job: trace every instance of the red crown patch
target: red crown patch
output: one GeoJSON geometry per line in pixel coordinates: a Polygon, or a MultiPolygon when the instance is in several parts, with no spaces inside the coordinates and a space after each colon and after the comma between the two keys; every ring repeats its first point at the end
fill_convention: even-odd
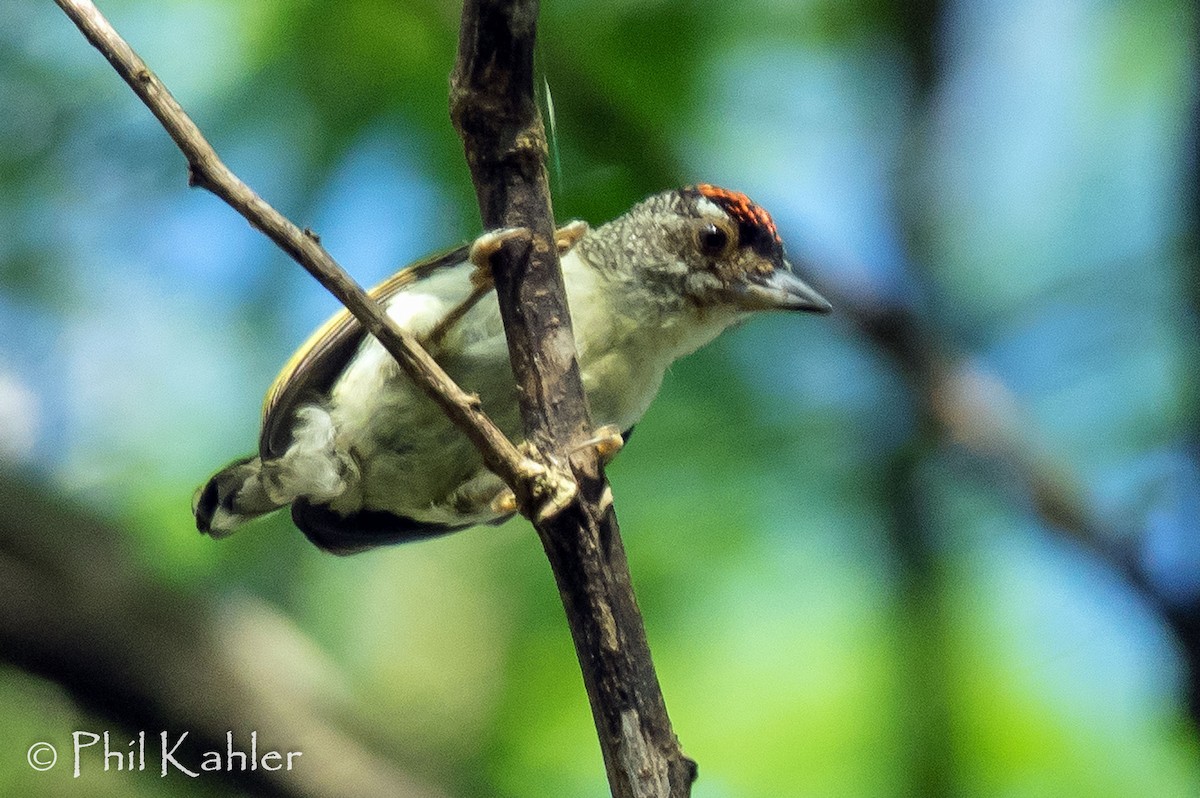
{"type": "Polygon", "coordinates": [[[776,226],[768,212],[752,201],[744,194],[709,184],[699,184],[694,187],[701,195],[717,204],[739,225],[763,232],[774,244],[783,245],[776,226]]]}

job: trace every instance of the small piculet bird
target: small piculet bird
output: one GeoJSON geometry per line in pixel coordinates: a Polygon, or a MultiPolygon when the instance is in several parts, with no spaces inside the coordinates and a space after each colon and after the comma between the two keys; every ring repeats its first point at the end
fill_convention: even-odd
{"type": "MultiPolygon", "coordinates": [[[[227,465],[196,492],[192,505],[198,529],[215,537],[223,537],[250,520],[290,504],[293,521],[318,547],[341,554],[503,521],[513,513],[511,491],[483,465],[477,450],[348,312],[342,310],[317,330],[287,363],[267,393],[257,454],[227,465]]],[[[828,312],[831,305],[794,273],[770,214],[741,193],[703,184],[653,195],[614,220],[594,229],[577,221],[556,234],[583,382],[595,424],[628,433],[646,412],[671,364],[755,312],[773,310],[828,312]]],[[[466,245],[440,257],[406,267],[370,292],[400,326],[416,336],[457,383],[480,397],[484,410],[512,440],[520,440],[522,427],[501,317],[482,263],[466,245]]]]}

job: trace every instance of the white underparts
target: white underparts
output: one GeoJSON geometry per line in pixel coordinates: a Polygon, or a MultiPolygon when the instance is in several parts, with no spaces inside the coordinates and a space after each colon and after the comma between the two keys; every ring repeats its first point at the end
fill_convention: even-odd
{"type": "Polygon", "coordinates": [[[263,486],[268,496],[280,505],[289,503],[302,496],[316,503],[328,503],[346,491],[347,480],[354,468],[350,460],[339,455],[335,448],[335,427],[329,412],[316,405],[304,405],[296,411],[291,444],[282,457],[264,464],[262,476],[263,486]]]}

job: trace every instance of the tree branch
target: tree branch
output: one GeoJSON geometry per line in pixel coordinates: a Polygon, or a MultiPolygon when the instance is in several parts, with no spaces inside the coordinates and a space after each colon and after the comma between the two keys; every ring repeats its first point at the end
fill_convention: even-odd
{"type": "Polygon", "coordinates": [[[90,0],[54,0],[96,47],[161,123],[188,161],[189,185],[203,187],[223,200],[303,267],[328,290],[376,337],[414,382],[441,407],[454,424],[465,433],[480,452],[486,465],[514,490],[524,511],[532,512],[556,483],[545,478],[546,468],[524,456],[483,411],[477,397],[461,389],[408,332],[404,331],[332,258],[311,230],[299,228],[268,204],[230,170],[161,81],[121,37],[90,0]]]}
{"type": "Polygon", "coordinates": [[[825,283],[818,287],[874,346],[891,358],[906,377],[922,423],[930,426],[939,440],[959,445],[980,463],[1010,476],[1028,499],[1030,511],[1045,528],[1096,553],[1162,618],[1178,639],[1190,673],[1187,688],[1187,707],[1194,723],[1200,725],[1200,601],[1176,599],[1164,594],[1148,573],[1137,549],[1141,539],[1135,532],[1107,519],[1088,501],[1081,476],[1070,464],[1055,456],[1027,434],[1028,425],[1018,401],[996,375],[954,353],[957,348],[947,334],[922,321],[910,310],[898,304],[879,305],[825,283]]]}
{"type": "Polygon", "coordinates": [[[632,587],[607,480],[593,450],[579,445],[591,432],[590,415],[576,359],[574,339],[553,233],[554,223],[545,168],[546,140],[533,93],[533,51],[538,11],[538,0],[465,0],[458,57],[451,81],[451,116],[463,141],[486,228],[517,227],[532,231],[528,245],[505,247],[493,268],[527,439],[554,462],[569,462],[580,490],[566,511],[535,523],[559,588],[587,688],[613,795],[617,798],[687,796],[696,775],[696,764],[682,754],[667,714],[632,587]]]}
{"type": "Polygon", "coordinates": [[[386,347],[411,379],[435,401],[479,449],[487,466],[513,488],[525,513],[532,516],[555,573],[581,663],[613,792],[617,796],[687,796],[696,766],[682,754],[667,717],[633,592],[606,480],[593,450],[576,448],[590,427],[557,258],[544,169],[545,139],[532,97],[532,48],[538,4],[467,3],[454,91],[454,116],[465,143],[487,227],[527,227],[528,239],[509,241],[497,257],[496,280],[529,439],[555,471],[569,463],[580,488],[562,512],[536,521],[540,504],[564,496],[544,466],[523,455],[481,410],[478,399],[459,388],[408,333],[398,327],[374,300],[341,269],[310,230],[301,230],[271,207],[226,167],[169,91],[88,0],[54,0],[156,116],[188,160],[190,184],[203,187],[221,198],[313,275],[386,347]]]}

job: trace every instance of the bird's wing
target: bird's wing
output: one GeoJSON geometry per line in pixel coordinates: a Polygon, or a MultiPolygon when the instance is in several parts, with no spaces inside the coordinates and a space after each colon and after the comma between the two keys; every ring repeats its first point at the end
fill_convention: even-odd
{"type": "MultiPolygon", "coordinates": [[[[285,364],[268,391],[264,400],[262,425],[259,443],[260,457],[267,459],[281,456],[290,444],[292,416],[298,405],[325,396],[366,337],[366,330],[344,307],[313,333],[285,364]]],[[[467,258],[469,246],[463,246],[444,254],[414,264],[396,273],[369,291],[373,298],[386,305],[388,300],[407,287],[438,270],[463,263],[467,258]]]]}

